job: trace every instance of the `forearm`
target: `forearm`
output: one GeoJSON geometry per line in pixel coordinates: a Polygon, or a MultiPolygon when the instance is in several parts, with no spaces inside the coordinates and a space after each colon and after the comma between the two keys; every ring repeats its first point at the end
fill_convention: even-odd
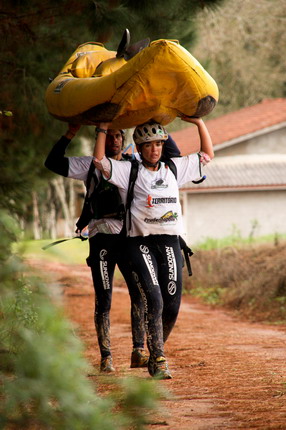
{"type": "Polygon", "coordinates": [[[95,160],[101,161],[105,155],[105,147],[108,125],[104,123],[101,123],[99,127],[97,129],[97,136],[94,148],[93,156],[97,159],[95,160]]]}
{"type": "Polygon", "coordinates": [[[196,125],[198,129],[198,131],[200,138],[200,151],[206,154],[209,158],[210,159],[214,158],[213,143],[207,128],[205,124],[201,118],[194,117],[182,116],[182,120],[196,125]]]}
{"type": "Polygon", "coordinates": [[[165,142],[164,141],[162,156],[162,161],[169,159],[173,157],[180,157],[181,155],[180,150],[175,142],[169,133],[168,138],[165,142]]]}
{"type": "Polygon", "coordinates": [[[57,174],[67,177],[69,170],[69,164],[68,157],[64,157],[66,149],[70,142],[70,139],[65,135],[60,138],[60,139],[54,146],[48,155],[44,163],[45,167],[57,174]]]}
{"type": "Polygon", "coordinates": [[[202,120],[197,123],[199,135],[200,137],[201,147],[201,151],[205,153],[212,159],[214,158],[213,143],[207,128],[204,122],[202,120]]]}

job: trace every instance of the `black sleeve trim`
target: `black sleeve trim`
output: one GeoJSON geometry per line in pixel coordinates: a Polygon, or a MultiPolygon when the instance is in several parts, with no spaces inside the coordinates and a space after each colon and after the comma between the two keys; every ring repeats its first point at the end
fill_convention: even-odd
{"type": "Polygon", "coordinates": [[[70,140],[63,135],[58,142],[54,146],[48,155],[46,160],[44,164],[46,168],[60,175],[67,177],[69,170],[69,162],[68,157],[65,157],[65,153],[66,149],[70,142],[70,140]]]}

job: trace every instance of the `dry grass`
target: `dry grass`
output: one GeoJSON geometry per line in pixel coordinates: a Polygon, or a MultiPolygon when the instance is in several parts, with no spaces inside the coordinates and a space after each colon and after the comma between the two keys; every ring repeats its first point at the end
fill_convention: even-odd
{"type": "Polygon", "coordinates": [[[276,245],[263,245],[244,248],[227,247],[222,249],[207,251],[197,251],[192,259],[193,276],[189,279],[184,271],[184,288],[190,293],[203,298],[206,302],[227,307],[237,311],[241,314],[255,321],[266,321],[286,323],[286,243],[276,245]]]}

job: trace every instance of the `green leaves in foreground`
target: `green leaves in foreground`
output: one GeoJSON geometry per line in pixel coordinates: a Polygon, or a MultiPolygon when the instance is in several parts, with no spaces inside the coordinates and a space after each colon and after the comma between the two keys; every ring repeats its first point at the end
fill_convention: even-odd
{"type": "Polygon", "coordinates": [[[31,276],[27,267],[22,264],[21,260],[10,252],[9,239],[5,243],[5,238],[14,236],[10,233],[11,223],[7,217],[0,215],[4,237],[3,242],[8,246],[0,248],[0,259],[3,264],[0,273],[1,292],[0,307],[1,318],[0,323],[0,405],[0,428],[34,428],[60,430],[117,430],[126,428],[143,429],[146,413],[155,407],[155,401],[158,396],[152,381],[113,381],[117,396],[101,398],[96,394],[94,385],[87,378],[89,364],[83,359],[82,344],[74,333],[72,324],[64,318],[61,310],[52,303],[41,280],[31,276]]]}

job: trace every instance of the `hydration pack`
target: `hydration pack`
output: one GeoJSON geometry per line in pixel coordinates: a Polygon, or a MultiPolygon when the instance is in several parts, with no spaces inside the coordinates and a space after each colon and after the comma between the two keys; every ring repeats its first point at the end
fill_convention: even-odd
{"type": "MultiPolygon", "coordinates": [[[[125,209],[118,188],[104,179],[101,174],[99,180],[95,173],[95,166],[93,162],[91,162],[86,181],[86,194],[83,206],[82,212],[76,224],[77,229],[75,233],[80,233],[87,226],[91,219],[95,219],[112,218],[120,220],[124,220],[125,216],[125,209]],[[90,191],[92,178],[94,182],[94,187],[92,191],[90,191]]],[[[129,160],[130,155],[123,155],[125,160],[129,160]]]]}

